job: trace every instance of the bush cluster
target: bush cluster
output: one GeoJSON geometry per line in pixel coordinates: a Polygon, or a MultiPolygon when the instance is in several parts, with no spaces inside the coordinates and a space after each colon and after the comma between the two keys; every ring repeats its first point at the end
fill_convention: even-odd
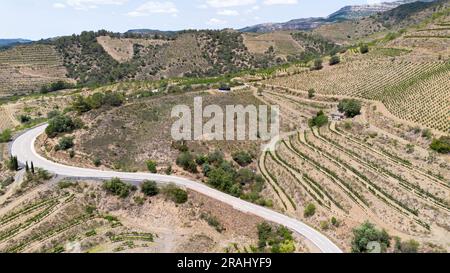
{"type": "Polygon", "coordinates": [[[259,237],[258,246],[258,251],[262,252],[283,253],[291,253],[295,251],[295,244],[292,232],[285,227],[281,226],[275,227],[265,222],[258,225],[258,239],[259,237]]]}

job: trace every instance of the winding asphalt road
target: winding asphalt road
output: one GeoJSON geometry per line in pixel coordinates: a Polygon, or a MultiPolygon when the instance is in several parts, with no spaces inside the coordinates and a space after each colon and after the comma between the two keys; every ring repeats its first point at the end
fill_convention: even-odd
{"type": "Polygon", "coordinates": [[[216,190],[201,183],[178,177],[144,173],[128,173],[109,171],[105,171],[67,166],[50,161],[39,155],[35,149],[35,142],[38,136],[45,132],[46,124],[32,129],[24,133],[14,140],[11,146],[11,154],[18,157],[19,162],[23,164],[27,161],[33,162],[35,167],[43,168],[53,173],[63,176],[84,179],[110,179],[116,177],[128,182],[140,182],[144,180],[152,180],[161,183],[173,183],[179,186],[187,188],[229,205],[242,212],[256,215],[268,221],[283,225],[307,238],[310,241],[322,252],[327,253],[343,253],[333,242],[316,230],[295,219],[271,210],[242,200],[216,190]]]}

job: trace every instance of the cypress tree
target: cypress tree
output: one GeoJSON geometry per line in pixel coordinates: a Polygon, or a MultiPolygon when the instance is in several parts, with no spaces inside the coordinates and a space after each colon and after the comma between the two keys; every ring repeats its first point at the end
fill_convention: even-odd
{"type": "Polygon", "coordinates": [[[27,173],[31,170],[30,169],[27,161],[26,163],[26,171],[27,173]]]}

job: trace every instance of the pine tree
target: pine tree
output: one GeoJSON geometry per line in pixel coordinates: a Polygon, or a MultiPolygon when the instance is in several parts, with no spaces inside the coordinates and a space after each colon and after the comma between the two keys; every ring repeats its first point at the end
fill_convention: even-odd
{"type": "Polygon", "coordinates": [[[32,161],[31,162],[31,171],[33,175],[35,172],[34,165],[32,161]]]}
{"type": "Polygon", "coordinates": [[[27,161],[26,163],[26,171],[27,173],[31,170],[30,169],[27,161]]]}

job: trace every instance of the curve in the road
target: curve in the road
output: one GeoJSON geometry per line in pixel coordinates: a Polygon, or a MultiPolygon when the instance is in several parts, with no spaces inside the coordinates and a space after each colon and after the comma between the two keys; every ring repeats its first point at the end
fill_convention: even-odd
{"type": "Polygon", "coordinates": [[[314,244],[321,252],[328,253],[342,253],[342,251],[330,240],[319,232],[300,221],[269,209],[247,202],[211,188],[204,184],[179,177],[145,173],[129,173],[110,171],[105,171],[68,166],[53,162],[39,155],[35,149],[35,144],[37,137],[45,131],[46,124],[27,131],[15,139],[11,146],[11,154],[18,157],[19,162],[23,164],[27,161],[33,162],[35,167],[40,167],[58,175],[83,179],[109,179],[117,177],[129,182],[140,182],[144,180],[152,180],[161,183],[172,183],[192,190],[229,205],[236,209],[245,213],[250,213],[260,217],[268,221],[283,225],[292,230],[302,235],[314,244]]]}

